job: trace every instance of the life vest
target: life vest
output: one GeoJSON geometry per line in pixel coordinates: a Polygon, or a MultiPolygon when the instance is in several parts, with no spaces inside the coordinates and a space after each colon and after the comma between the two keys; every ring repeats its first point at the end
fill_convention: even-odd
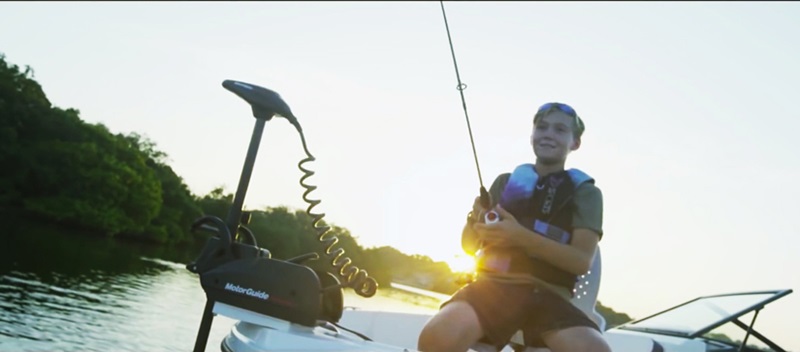
{"type": "MultiPolygon", "coordinates": [[[[594,179],[579,169],[570,169],[550,174],[542,178],[537,174],[533,164],[522,164],[515,168],[507,180],[498,203],[516,218],[521,225],[541,235],[564,244],[570,244],[572,230],[573,204],[572,200],[577,187],[586,182],[594,183],[594,179]]],[[[577,279],[576,275],[567,272],[537,258],[529,256],[522,249],[507,247],[489,247],[484,250],[479,259],[479,270],[501,272],[520,272],[527,273],[550,283],[572,290],[577,279]]]]}

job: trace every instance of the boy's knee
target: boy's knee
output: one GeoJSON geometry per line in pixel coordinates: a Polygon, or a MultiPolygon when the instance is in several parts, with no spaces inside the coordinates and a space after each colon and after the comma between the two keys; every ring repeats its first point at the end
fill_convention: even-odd
{"type": "Polygon", "coordinates": [[[434,327],[429,323],[422,330],[418,338],[417,350],[421,351],[434,351],[441,350],[434,327]]]}
{"type": "Polygon", "coordinates": [[[605,340],[600,332],[594,329],[586,327],[574,327],[550,333],[544,336],[545,343],[549,346],[551,351],[556,352],[611,352],[611,348],[605,340]]]}
{"type": "Polygon", "coordinates": [[[417,350],[426,352],[445,351],[449,351],[453,350],[454,339],[449,335],[453,332],[445,330],[443,324],[435,321],[429,321],[422,330],[419,336],[417,350]]]}
{"type": "Polygon", "coordinates": [[[456,302],[448,305],[430,320],[426,324],[420,333],[418,340],[418,350],[425,352],[460,351],[466,351],[473,342],[478,340],[482,334],[481,329],[473,310],[466,303],[456,302]]]}
{"type": "Polygon", "coordinates": [[[422,330],[418,339],[418,350],[425,352],[458,351],[461,342],[459,338],[460,333],[458,324],[449,323],[443,320],[437,320],[435,319],[428,322],[422,330]]]}

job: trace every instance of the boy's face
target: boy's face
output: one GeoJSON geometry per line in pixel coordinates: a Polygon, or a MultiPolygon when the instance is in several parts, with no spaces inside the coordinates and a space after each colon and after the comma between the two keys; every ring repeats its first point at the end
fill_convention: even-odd
{"type": "Polygon", "coordinates": [[[548,164],[559,163],[563,163],[570,152],[577,149],[580,145],[580,139],[575,139],[573,131],[575,118],[561,111],[554,110],[543,117],[534,126],[531,138],[531,142],[533,149],[538,161],[548,164]]]}

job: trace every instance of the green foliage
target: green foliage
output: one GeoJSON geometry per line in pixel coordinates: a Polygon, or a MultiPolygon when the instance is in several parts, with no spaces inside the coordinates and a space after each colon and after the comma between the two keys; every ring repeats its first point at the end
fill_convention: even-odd
{"type": "Polygon", "coordinates": [[[229,207],[232,205],[233,199],[233,194],[224,194],[224,189],[221,187],[217,187],[206,195],[199,199],[198,199],[197,203],[203,213],[207,215],[212,215],[224,220],[226,218],[229,207]]]}
{"type": "Polygon", "coordinates": [[[127,144],[129,148],[138,151],[147,157],[146,165],[153,172],[160,184],[161,200],[159,211],[144,231],[127,235],[131,237],[137,237],[151,241],[176,243],[193,242],[195,238],[187,232],[193,221],[202,215],[201,210],[187,186],[179,176],[165,163],[167,154],[157,150],[154,142],[136,133],[132,133],[125,136],[119,135],[127,144]]]}
{"type": "Polygon", "coordinates": [[[7,64],[4,56],[0,56],[0,137],[0,157],[4,171],[0,176],[0,209],[26,212],[41,221],[47,221],[107,236],[126,235],[159,242],[179,242],[187,240],[188,218],[200,212],[187,188],[163,161],[163,154],[155,150],[154,144],[135,136],[113,135],[103,124],[89,124],[80,119],[78,110],[53,107],[40,86],[32,77],[30,68],[20,72],[19,66],[7,64]]]}
{"type": "MultiPolygon", "coordinates": [[[[5,208],[19,203],[22,197],[19,187],[30,172],[28,165],[30,163],[22,152],[20,141],[25,139],[31,123],[24,124],[25,117],[32,116],[40,116],[49,111],[50,104],[38,83],[29,78],[30,74],[30,68],[21,73],[17,66],[6,63],[4,55],[0,55],[0,160],[3,164],[0,178],[0,208],[5,208]]],[[[37,123],[38,119],[31,122],[37,123]]]]}
{"type": "Polygon", "coordinates": [[[3,60],[0,64],[0,117],[0,130],[11,138],[3,141],[1,160],[8,160],[7,170],[15,172],[3,175],[3,184],[14,190],[1,196],[5,206],[16,206],[46,219],[93,230],[111,236],[124,232],[141,232],[159,211],[161,192],[154,174],[145,164],[146,156],[134,149],[128,148],[120,138],[110,134],[104,126],[87,124],[80,120],[77,110],[52,107],[39,85],[29,77],[29,70],[21,73],[17,66],[10,66],[3,60]]]}

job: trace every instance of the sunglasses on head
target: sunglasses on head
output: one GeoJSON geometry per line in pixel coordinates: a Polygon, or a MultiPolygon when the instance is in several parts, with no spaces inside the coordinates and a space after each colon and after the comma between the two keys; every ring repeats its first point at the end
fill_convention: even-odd
{"type": "Polygon", "coordinates": [[[570,106],[566,104],[554,102],[550,102],[543,105],[538,109],[537,113],[545,112],[555,108],[572,116],[577,117],[576,111],[570,106]]]}
{"type": "Polygon", "coordinates": [[[577,114],[574,108],[566,104],[555,102],[549,102],[541,106],[537,111],[535,120],[539,120],[540,116],[554,109],[561,111],[574,118],[575,120],[575,125],[581,133],[584,128],[583,122],[577,114]]]}

